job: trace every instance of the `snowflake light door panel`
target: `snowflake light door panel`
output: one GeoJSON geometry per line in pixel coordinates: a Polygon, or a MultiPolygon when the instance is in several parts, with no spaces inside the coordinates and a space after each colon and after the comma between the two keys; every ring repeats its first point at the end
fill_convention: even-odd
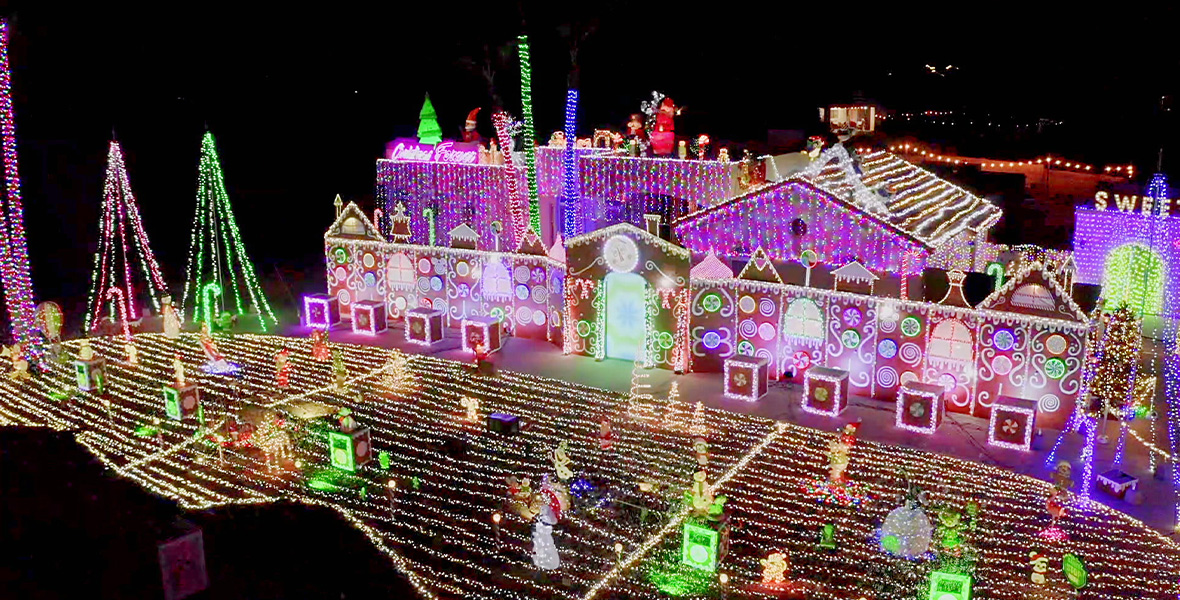
{"type": "Polygon", "coordinates": [[[513,331],[512,326],[515,322],[512,304],[513,292],[512,274],[510,270],[511,264],[505,257],[493,255],[486,260],[480,280],[480,292],[484,302],[484,309],[486,314],[499,320],[507,333],[513,331]]]}
{"type": "Polygon", "coordinates": [[[874,345],[876,354],[872,395],[874,399],[895,403],[901,384],[922,380],[922,365],[925,353],[927,322],[926,309],[918,305],[906,304],[882,300],[877,306],[877,338],[874,345]]]}
{"type": "Polygon", "coordinates": [[[1029,360],[1028,383],[1024,397],[1038,402],[1038,426],[1061,430],[1072,411],[1081,386],[1081,372],[1083,345],[1080,330],[1046,327],[1034,324],[1031,328],[1031,335],[1029,343],[1029,360]]]}
{"type": "Polygon", "coordinates": [[[479,254],[472,253],[468,254],[450,256],[448,260],[448,276],[446,282],[446,296],[449,307],[448,318],[452,326],[457,326],[465,317],[483,316],[483,306],[479,283],[482,273],[482,262],[479,254]]]}
{"type": "Polygon", "coordinates": [[[1025,390],[1028,380],[1028,352],[1029,329],[1022,321],[994,321],[989,319],[981,323],[978,340],[979,350],[976,363],[976,400],[972,415],[984,418],[990,418],[992,406],[1001,395],[1016,398],[1027,398],[1025,390]]]}
{"type": "Polygon", "coordinates": [[[975,316],[941,311],[935,309],[928,320],[926,355],[924,374],[924,382],[943,386],[946,391],[944,399],[948,411],[971,414],[975,382],[975,339],[979,321],[975,316]]]}
{"type": "Polygon", "coordinates": [[[729,286],[694,282],[693,286],[689,320],[690,344],[690,369],[694,372],[721,372],[723,367],[723,360],[735,354],[738,341],[735,326],[737,307],[733,288],[729,286]]]}
{"type": "Polygon", "coordinates": [[[827,331],[824,366],[848,371],[850,393],[866,395],[871,394],[876,351],[876,305],[870,298],[849,295],[830,298],[827,310],[827,331]]]}
{"type": "Polygon", "coordinates": [[[396,322],[404,319],[406,311],[418,306],[417,291],[417,276],[416,256],[413,252],[398,249],[390,253],[386,259],[387,313],[391,321],[396,322]]]}
{"type": "MultiPolygon", "coordinates": [[[[417,268],[418,274],[416,285],[418,296],[418,307],[439,310],[445,315],[449,315],[449,304],[447,299],[446,280],[449,270],[448,260],[443,256],[435,256],[423,254],[417,257],[417,268]]],[[[457,320],[454,325],[458,326],[457,320]]]]}
{"type": "Polygon", "coordinates": [[[827,299],[821,296],[814,297],[788,292],[782,312],[781,339],[779,358],[780,371],[793,371],[795,375],[790,381],[801,383],[808,369],[823,364],[824,353],[825,325],[824,313],[827,299]]]}
{"type": "MultiPolygon", "coordinates": [[[[779,289],[762,285],[739,283],[736,289],[737,301],[737,354],[759,358],[765,358],[772,365],[778,365],[780,312],[781,294],[779,289]]],[[[771,367],[770,378],[778,379],[781,371],[771,367]]]]}

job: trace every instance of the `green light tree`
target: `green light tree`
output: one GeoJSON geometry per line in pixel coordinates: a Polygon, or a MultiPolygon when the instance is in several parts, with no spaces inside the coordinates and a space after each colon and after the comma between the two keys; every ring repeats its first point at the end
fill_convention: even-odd
{"type": "Polygon", "coordinates": [[[206,131],[202,141],[199,169],[196,212],[194,216],[184,294],[181,306],[182,314],[188,313],[194,321],[202,320],[201,305],[205,305],[204,319],[210,319],[223,310],[231,297],[237,314],[245,314],[243,295],[248,296],[254,312],[259,315],[262,329],[266,331],[268,324],[277,325],[277,320],[259,284],[253,264],[248,259],[226,190],[213,135],[206,131]]]}
{"type": "Polygon", "coordinates": [[[420,142],[424,144],[435,145],[442,141],[442,131],[437,121],[437,115],[427,93],[419,116],[420,122],[417,134],[420,142]]]}

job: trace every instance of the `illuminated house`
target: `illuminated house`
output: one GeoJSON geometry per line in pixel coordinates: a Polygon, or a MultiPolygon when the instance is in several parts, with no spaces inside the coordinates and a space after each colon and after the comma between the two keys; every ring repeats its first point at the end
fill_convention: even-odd
{"type": "Polygon", "coordinates": [[[1091,284],[1101,284],[1108,309],[1127,301],[1140,315],[1180,317],[1180,299],[1176,292],[1180,287],[1180,215],[1175,214],[1174,200],[1168,198],[1166,178],[1157,174],[1145,196],[1097,193],[1094,207],[1076,207],[1075,212],[1075,229],[1073,241],[1073,255],[1077,265],[1077,282],[1091,284]]]}
{"type": "Polygon", "coordinates": [[[874,104],[862,103],[860,104],[835,104],[819,109],[820,120],[828,125],[832,131],[841,132],[873,132],[882,116],[882,110],[874,104]]]}
{"type": "MultiPolygon", "coordinates": [[[[421,307],[441,311],[452,336],[465,318],[494,317],[508,335],[548,341],[569,354],[640,361],[644,365],[688,372],[721,372],[726,359],[738,355],[767,359],[771,378],[801,381],[813,365],[846,372],[850,394],[893,403],[907,382],[941,385],[947,410],[986,418],[1000,396],[1034,402],[1041,427],[1062,428],[1080,390],[1087,317],[1069,297],[1068,271],[1050,272],[1040,262],[1027,262],[979,306],[971,307],[963,297],[961,273],[951,273],[951,291],[940,303],[903,299],[877,280],[905,265],[920,273],[923,262],[945,261],[966,271],[975,261],[970,247],[1000,218],[997,207],[887,153],[872,152],[857,160],[836,146],[800,172],[742,193],[738,182],[712,162],[627,159],[587,153],[581,159],[583,208],[598,205],[617,211],[620,205],[598,197],[629,189],[640,209],[670,198],[695,209],[673,223],[673,242],[660,235],[660,219],[616,213],[609,225],[548,244],[529,229],[519,241],[490,222],[510,217],[499,198],[503,166],[381,162],[378,180],[410,210],[394,209],[388,237],[355,204],[346,205],[325,235],[329,295],[337,300],[343,320],[351,319],[351,305],[358,300],[384,300],[390,324],[404,323],[407,310],[421,307]],[[796,285],[783,278],[784,261],[794,261],[807,248],[832,267],[832,289],[796,285]],[[692,184],[676,175],[692,168],[717,172],[692,184]],[[736,275],[724,257],[744,265],[736,275]],[[435,184],[414,183],[411,172],[435,184]]],[[[557,194],[557,174],[540,177],[543,193],[557,194]]],[[[541,152],[542,166],[558,153],[541,152]]]]}

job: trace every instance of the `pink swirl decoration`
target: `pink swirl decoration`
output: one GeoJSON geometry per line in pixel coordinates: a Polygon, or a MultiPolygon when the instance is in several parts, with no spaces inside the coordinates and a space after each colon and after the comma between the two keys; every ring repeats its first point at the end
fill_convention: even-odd
{"type": "Polygon", "coordinates": [[[901,345],[898,354],[902,361],[911,366],[916,365],[921,361],[922,353],[919,347],[910,341],[901,345]]]}
{"type": "Polygon", "coordinates": [[[754,321],[750,319],[746,319],[741,322],[739,326],[739,330],[742,336],[749,338],[754,336],[757,332],[757,326],[754,321]]]}
{"type": "Polygon", "coordinates": [[[898,385],[898,374],[896,370],[891,367],[883,367],[878,370],[876,375],[877,385],[884,388],[891,388],[898,385]]]}

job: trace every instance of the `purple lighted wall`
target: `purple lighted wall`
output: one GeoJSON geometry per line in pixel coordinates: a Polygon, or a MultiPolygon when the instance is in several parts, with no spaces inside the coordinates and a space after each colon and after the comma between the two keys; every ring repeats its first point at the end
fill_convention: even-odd
{"type": "Polygon", "coordinates": [[[875,271],[901,271],[903,254],[910,249],[921,249],[920,245],[889,226],[839,204],[824,192],[798,182],[790,182],[764,189],[698,214],[676,225],[675,232],[682,246],[699,253],[714,251],[721,256],[746,257],[760,245],[772,259],[787,262],[797,260],[804,249],[817,251],[822,263],[841,266],[856,258],[875,271]]]}
{"type": "Polygon", "coordinates": [[[1172,290],[1180,290],[1180,216],[1160,217],[1143,215],[1138,212],[1124,212],[1113,208],[1102,210],[1086,207],[1077,207],[1075,211],[1075,228],[1073,240],[1074,257],[1078,267],[1077,283],[1102,284],[1107,254],[1113,250],[1126,244],[1139,243],[1152,249],[1160,255],[1165,269],[1164,311],[1166,316],[1180,316],[1180,294],[1172,290]]]}

